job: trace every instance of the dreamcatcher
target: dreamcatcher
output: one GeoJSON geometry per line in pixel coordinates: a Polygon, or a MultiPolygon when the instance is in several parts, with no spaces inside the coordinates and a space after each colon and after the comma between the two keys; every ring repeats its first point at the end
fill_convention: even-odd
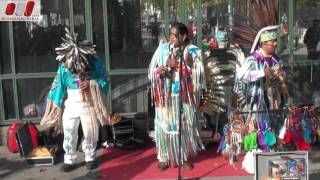
{"type": "Polygon", "coordinates": [[[229,163],[232,164],[238,159],[241,152],[243,140],[244,128],[243,120],[241,114],[231,113],[229,116],[229,123],[227,123],[224,127],[223,132],[224,134],[219,146],[218,151],[219,152],[221,151],[224,157],[229,160],[229,163]]]}

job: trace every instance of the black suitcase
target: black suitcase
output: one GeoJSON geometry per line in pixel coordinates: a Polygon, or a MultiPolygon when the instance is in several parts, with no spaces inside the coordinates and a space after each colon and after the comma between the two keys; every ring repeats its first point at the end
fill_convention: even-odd
{"type": "MultiPolygon", "coordinates": [[[[29,155],[32,151],[33,150],[31,137],[30,134],[28,126],[28,123],[25,123],[17,129],[16,134],[17,143],[19,148],[19,150],[21,157],[23,157],[27,163],[27,164],[36,166],[43,165],[53,165],[55,161],[55,155],[46,157],[29,157],[29,155]]],[[[44,146],[47,147],[48,149],[55,148],[57,147],[53,146],[44,146]]]]}

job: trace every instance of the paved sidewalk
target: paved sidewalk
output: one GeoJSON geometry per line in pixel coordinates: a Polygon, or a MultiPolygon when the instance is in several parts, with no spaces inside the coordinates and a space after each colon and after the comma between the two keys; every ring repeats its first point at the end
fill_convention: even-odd
{"type": "MultiPolygon", "coordinates": [[[[61,172],[60,170],[62,163],[62,155],[58,160],[56,165],[50,166],[41,166],[35,167],[26,165],[22,159],[20,158],[19,154],[13,154],[7,151],[7,148],[4,146],[0,146],[0,179],[17,180],[67,180],[76,180],[97,179],[108,179],[108,177],[101,177],[99,178],[99,174],[98,170],[95,170],[88,175],[87,176],[88,171],[85,166],[83,153],[78,153],[78,161],[79,167],[73,171],[68,173],[61,172]]],[[[309,180],[320,180],[320,147],[318,146],[313,149],[309,154],[309,180]]],[[[235,176],[231,177],[202,178],[201,180],[254,180],[253,176],[240,176],[234,177],[235,176]]],[[[102,149],[98,149],[98,161],[101,162],[103,158],[102,156],[102,149]]],[[[128,169],[124,169],[124,171],[128,171],[128,169]]]]}

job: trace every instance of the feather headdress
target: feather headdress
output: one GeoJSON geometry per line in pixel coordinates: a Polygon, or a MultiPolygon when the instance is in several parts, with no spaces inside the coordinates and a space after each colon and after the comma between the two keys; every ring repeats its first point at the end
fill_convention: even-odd
{"type": "MultiPolygon", "coordinates": [[[[238,13],[235,17],[235,23],[232,29],[234,40],[235,46],[230,48],[230,49],[236,57],[237,61],[238,61],[236,69],[239,69],[242,65],[244,61],[244,55],[243,50],[252,54],[259,46],[260,42],[265,41],[272,39],[275,39],[274,35],[275,30],[280,29],[284,35],[285,33],[284,27],[286,22],[280,22],[283,23],[279,25],[279,17],[278,6],[279,0],[250,0],[248,13],[241,8],[238,7],[238,13]],[[238,47],[235,45],[239,44],[238,47]]],[[[238,94],[237,103],[237,107],[241,107],[244,102],[244,97],[241,95],[242,83],[238,81],[235,81],[234,91],[238,94]]]]}
{"type": "Polygon", "coordinates": [[[235,22],[233,28],[232,26],[232,30],[234,37],[234,43],[239,44],[241,48],[249,50],[250,48],[250,54],[255,50],[260,38],[261,34],[267,31],[278,29],[281,26],[279,26],[278,0],[250,0],[248,13],[243,11],[244,8],[239,8],[239,13],[235,17],[235,22]]]}
{"type": "Polygon", "coordinates": [[[240,11],[245,8],[240,8],[236,17],[234,26],[231,28],[234,36],[234,42],[226,52],[221,54],[216,51],[212,52],[213,56],[206,59],[204,61],[208,83],[208,91],[206,99],[206,105],[201,108],[204,112],[211,116],[218,112],[222,112],[226,111],[228,106],[227,102],[231,95],[226,93],[226,89],[228,89],[233,80],[236,69],[240,67],[245,59],[245,56],[243,50],[246,49],[252,53],[257,47],[261,36],[266,32],[279,28],[278,23],[278,0],[250,0],[249,12],[240,11]]]}
{"type": "Polygon", "coordinates": [[[81,41],[78,38],[78,34],[74,33],[70,33],[70,32],[66,27],[65,29],[66,33],[64,38],[62,38],[62,42],[63,41],[59,47],[55,48],[55,50],[57,54],[56,60],[61,64],[65,64],[65,65],[71,72],[76,73],[84,72],[90,69],[90,60],[96,57],[95,45],[88,41],[87,40],[81,41]]]}

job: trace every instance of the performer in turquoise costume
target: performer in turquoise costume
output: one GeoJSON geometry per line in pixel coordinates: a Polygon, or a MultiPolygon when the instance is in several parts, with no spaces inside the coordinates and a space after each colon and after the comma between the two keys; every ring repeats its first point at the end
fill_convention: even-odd
{"type": "Polygon", "coordinates": [[[205,78],[204,69],[201,56],[201,50],[197,47],[189,43],[188,36],[188,29],[183,23],[175,23],[170,30],[170,40],[167,44],[161,42],[154,54],[149,67],[148,77],[151,80],[153,101],[155,106],[155,138],[157,154],[157,158],[159,161],[158,168],[161,172],[166,169],[171,165],[173,166],[180,165],[187,169],[192,169],[193,165],[188,161],[190,154],[197,154],[198,151],[204,148],[201,141],[197,127],[197,107],[199,103],[201,89],[205,89],[205,78]],[[181,133],[182,158],[179,163],[179,115],[181,115],[182,122],[181,133]],[[179,65],[180,60],[179,53],[179,49],[182,51],[184,60],[181,68],[179,65]],[[182,110],[180,109],[179,102],[182,101],[182,110]],[[178,77],[182,74],[181,78],[178,77]]]}
{"type": "MultiPolygon", "coordinates": [[[[71,89],[69,90],[79,89],[80,82],[79,73],[74,72],[74,73],[69,70],[64,64],[61,64],[57,70],[57,74],[52,85],[52,87],[50,91],[49,90],[48,98],[53,101],[56,105],[60,107],[63,105],[64,99],[67,93],[67,90],[71,89]]],[[[106,95],[108,90],[107,75],[105,71],[105,67],[101,60],[98,58],[94,58],[91,63],[92,63],[91,67],[94,67],[86,73],[87,77],[85,78],[95,80],[98,84],[100,88],[101,91],[106,95]]]]}
{"type": "Polygon", "coordinates": [[[85,159],[86,165],[89,170],[96,167],[95,157],[96,153],[96,148],[99,132],[99,125],[109,125],[120,119],[118,115],[111,117],[106,107],[106,96],[108,89],[107,76],[105,67],[100,59],[96,55],[94,47],[89,41],[77,41],[77,34],[71,34],[66,28],[66,35],[60,47],[56,48],[57,55],[57,59],[60,63],[57,73],[47,97],[46,111],[41,121],[41,125],[47,128],[51,127],[55,127],[57,131],[63,130],[64,135],[63,148],[65,152],[64,159],[64,164],[61,169],[66,173],[74,169],[77,157],[76,152],[76,148],[78,137],[78,127],[81,120],[84,137],[82,148],[85,154],[85,159]]]}

